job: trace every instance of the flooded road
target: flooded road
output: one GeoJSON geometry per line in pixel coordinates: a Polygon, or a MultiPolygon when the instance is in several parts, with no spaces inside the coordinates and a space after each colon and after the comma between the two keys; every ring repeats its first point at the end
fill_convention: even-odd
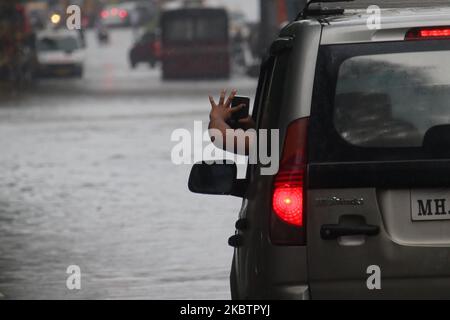
{"type": "Polygon", "coordinates": [[[88,34],[88,55],[84,80],[57,79],[41,81],[29,92],[2,98],[0,112],[0,297],[8,299],[82,299],[229,299],[228,277],[232,255],[227,239],[234,231],[234,225],[240,205],[239,198],[193,195],[186,189],[190,165],[176,166],[171,162],[171,134],[176,127],[192,130],[194,120],[207,121],[209,108],[206,94],[218,92],[221,87],[237,87],[242,94],[253,95],[256,85],[254,80],[239,77],[226,82],[163,83],[159,78],[159,70],[151,70],[146,65],[132,71],[128,66],[127,53],[133,34],[127,30],[117,30],[112,35],[112,44],[103,48],[97,45],[93,34],[88,34]],[[78,265],[81,269],[81,290],[70,291],[66,287],[68,265],[78,265]]]}

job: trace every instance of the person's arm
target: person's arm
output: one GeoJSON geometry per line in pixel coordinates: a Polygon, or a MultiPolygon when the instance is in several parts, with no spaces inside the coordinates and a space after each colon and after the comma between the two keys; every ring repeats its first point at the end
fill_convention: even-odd
{"type": "MultiPolygon", "coordinates": [[[[232,100],[238,91],[234,90],[233,89],[226,101],[225,99],[226,95],[226,91],[222,89],[220,96],[219,103],[216,104],[212,96],[208,96],[211,104],[210,121],[208,129],[215,129],[219,131],[221,140],[220,142],[215,140],[216,135],[211,135],[211,139],[214,144],[225,150],[233,152],[237,152],[236,147],[243,131],[236,131],[228,125],[227,121],[231,118],[234,113],[242,109],[245,105],[240,105],[231,109],[232,100]],[[235,150],[227,150],[227,139],[231,138],[234,139],[235,150]],[[227,131],[232,130],[232,134],[227,135],[227,131]]],[[[243,129],[247,130],[255,127],[254,120],[250,117],[238,120],[243,129]]],[[[255,142],[250,139],[245,139],[245,154],[248,155],[250,145],[255,142]]]]}

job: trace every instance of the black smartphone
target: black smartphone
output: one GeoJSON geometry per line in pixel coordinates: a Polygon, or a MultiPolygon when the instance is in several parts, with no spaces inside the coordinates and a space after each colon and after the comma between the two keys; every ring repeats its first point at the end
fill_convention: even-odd
{"type": "Polygon", "coordinates": [[[235,96],[232,101],[231,106],[232,108],[237,107],[240,105],[245,105],[242,109],[237,112],[233,114],[232,119],[233,122],[236,123],[241,119],[248,117],[249,113],[250,102],[250,98],[249,97],[239,96],[235,96]]]}

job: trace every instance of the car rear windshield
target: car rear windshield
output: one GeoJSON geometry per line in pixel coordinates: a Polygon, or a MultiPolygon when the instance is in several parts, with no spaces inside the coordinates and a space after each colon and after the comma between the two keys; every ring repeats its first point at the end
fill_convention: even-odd
{"type": "Polygon", "coordinates": [[[41,39],[40,39],[37,47],[39,51],[74,51],[79,48],[79,46],[78,42],[75,38],[71,37],[67,37],[53,38],[45,37],[41,39]]]}
{"type": "Polygon", "coordinates": [[[181,42],[204,41],[214,41],[227,39],[228,33],[228,29],[226,16],[216,15],[217,16],[178,17],[175,19],[168,19],[163,23],[164,40],[168,42],[181,42]]]}
{"type": "Polygon", "coordinates": [[[445,40],[431,41],[407,41],[399,42],[324,46],[320,48],[311,117],[313,137],[312,158],[320,161],[365,160],[387,160],[420,159],[436,157],[436,152],[430,152],[429,146],[445,145],[441,135],[447,133],[450,137],[450,42],[445,40]]]}

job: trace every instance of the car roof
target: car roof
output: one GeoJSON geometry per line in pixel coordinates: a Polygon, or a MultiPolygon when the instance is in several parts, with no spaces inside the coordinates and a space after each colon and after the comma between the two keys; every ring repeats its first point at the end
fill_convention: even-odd
{"type": "Polygon", "coordinates": [[[404,40],[406,32],[410,29],[416,27],[446,26],[450,26],[450,7],[414,7],[410,8],[399,8],[381,9],[380,14],[380,29],[369,29],[368,22],[373,15],[366,9],[353,9],[345,10],[344,14],[331,16],[320,16],[316,18],[323,26],[323,30],[321,44],[357,43],[363,42],[399,41],[404,40]]]}

